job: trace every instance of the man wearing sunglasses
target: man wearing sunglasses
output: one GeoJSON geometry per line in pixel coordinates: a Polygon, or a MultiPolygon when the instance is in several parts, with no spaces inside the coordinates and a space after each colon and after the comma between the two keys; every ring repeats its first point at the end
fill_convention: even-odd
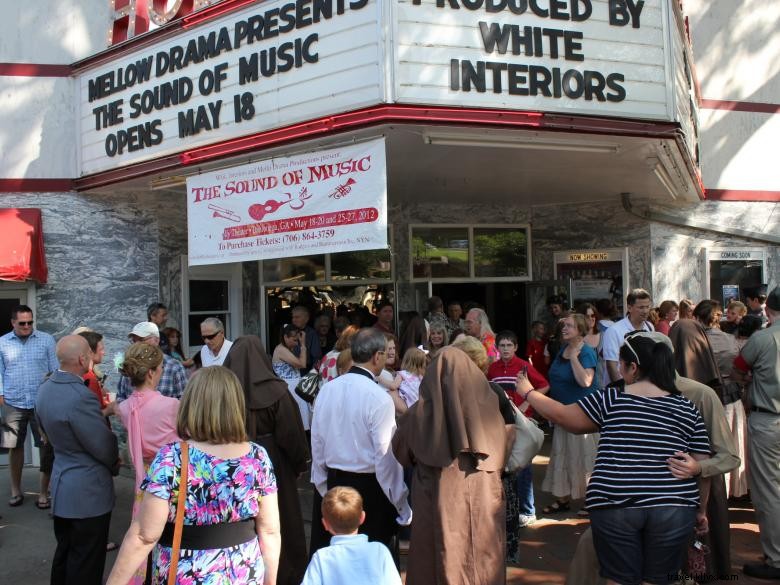
{"type": "Polygon", "coordinates": [[[220,319],[213,317],[209,317],[202,322],[200,326],[202,339],[204,343],[200,353],[202,363],[202,367],[222,365],[233,343],[225,338],[224,325],[220,319]]]}
{"type": "MultiPolygon", "coordinates": [[[[165,396],[177,398],[181,398],[186,384],[186,373],[184,368],[178,360],[163,353],[163,372],[157,387],[158,391],[165,396]]],[[[130,343],[142,342],[159,347],[160,335],[157,325],[151,322],[140,322],[134,326],[128,336],[130,343]]],[[[133,393],[133,387],[128,377],[122,376],[119,382],[117,392],[117,401],[120,402],[128,398],[133,393]]]]}
{"type": "MultiPolygon", "coordinates": [[[[35,414],[35,405],[38,389],[47,374],[57,370],[59,365],[55,352],[55,341],[51,335],[34,329],[33,313],[31,308],[23,304],[14,308],[11,314],[12,331],[0,337],[0,402],[3,423],[0,427],[0,446],[9,450],[9,461],[11,488],[10,506],[22,505],[24,497],[20,487],[24,460],[24,447],[28,425],[31,429],[35,445],[41,447],[41,438],[35,414]]],[[[49,459],[42,456],[39,503],[39,507],[48,508],[48,489],[51,470],[44,463],[49,459]]]]}

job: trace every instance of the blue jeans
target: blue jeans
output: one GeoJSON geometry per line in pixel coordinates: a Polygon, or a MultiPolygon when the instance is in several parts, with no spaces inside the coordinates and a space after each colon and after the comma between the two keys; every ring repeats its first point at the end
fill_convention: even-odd
{"type": "Polygon", "coordinates": [[[686,543],[693,533],[696,515],[696,507],[670,506],[638,508],[598,508],[589,510],[595,550],[599,561],[601,576],[625,585],[638,585],[644,581],[655,584],[667,584],[676,581],[676,575],[681,568],[686,543]]]}
{"type": "Polygon", "coordinates": [[[516,473],[517,481],[517,500],[520,514],[527,516],[534,516],[535,512],[534,495],[533,488],[532,463],[516,473]]]}

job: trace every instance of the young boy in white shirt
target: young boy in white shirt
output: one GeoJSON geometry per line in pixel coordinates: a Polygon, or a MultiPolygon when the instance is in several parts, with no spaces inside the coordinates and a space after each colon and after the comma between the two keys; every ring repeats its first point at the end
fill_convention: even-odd
{"type": "Polygon", "coordinates": [[[370,583],[374,585],[401,585],[401,578],[391,556],[390,552],[384,544],[377,542],[369,542],[366,535],[358,533],[358,529],[365,519],[362,497],[355,489],[348,487],[334,487],[325,494],[321,505],[323,526],[332,536],[330,546],[318,550],[311,559],[303,580],[302,585],[353,585],[357,583],[370,583]]]}

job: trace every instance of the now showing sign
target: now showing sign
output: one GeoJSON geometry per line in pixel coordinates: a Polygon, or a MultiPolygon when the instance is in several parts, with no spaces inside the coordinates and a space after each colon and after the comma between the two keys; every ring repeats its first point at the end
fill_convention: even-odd
{"type": "Polygon", "coordinates": [[[386,175],[385,141],[380,139],[340,148],[260,162],[197,176],[187,180],[189,265],[214,264],[387,248],[386,175]]]}

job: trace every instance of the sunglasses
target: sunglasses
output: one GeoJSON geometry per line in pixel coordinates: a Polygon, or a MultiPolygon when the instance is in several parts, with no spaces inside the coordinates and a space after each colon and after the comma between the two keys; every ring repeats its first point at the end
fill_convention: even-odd
{"type": "Polygon", "coordinates": [[[205,341],[212,340],[221,333],[223,332],[221,331],[219,331],[209,335],[202,335],[202,339],[205,341]]]}
{"type": "Polygon", "coordinates": [[[28,321],[17,321],[17,325],[22,326],[29,326],[33,325],[34,321],[32,320],[28,321]]]}

